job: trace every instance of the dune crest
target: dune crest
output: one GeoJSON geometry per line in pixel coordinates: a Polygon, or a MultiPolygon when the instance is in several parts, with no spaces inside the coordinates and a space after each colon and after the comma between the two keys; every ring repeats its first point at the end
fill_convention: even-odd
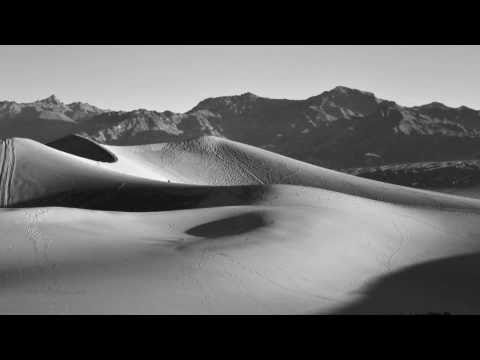
{"type": "MultiPolygon", "coordinates": [[[[362,198],[410,206],[421,206],[478,212],[480,208],[479,200],[388,184],[353,176],[301,162],[271,152],[229,140],[208,136],[180,142],[128,147],[106,146],[96,147],[96,143],[77,137],[68,137],[55,145],[63,151],[26,139],[9,139],[2,151],[3,159],[15,158],[15,170],[2,171],[2,182],[9,185],[2,187],[2,193],[10,192],[7,207],[46,206],[63,206],[110,210],[117,208],[122,211],[147,211],[166,210],[209,204],[205,199],[217,197],[229,205],[244,203],[243,195],[251,201],[253,194],[264,194],[273,185],[294,185],[321,189],[362,198]],[[87,157],[103,158],[107,156],[115,162],[92,160],[87,157]],[[75,155],[67,152],[81,144],[75,155]]],[[[8,161],[4,161],[6,170],[11,168],[8,161]]],[[[219,201],[213,206],[221,206],[219,201]]]]}

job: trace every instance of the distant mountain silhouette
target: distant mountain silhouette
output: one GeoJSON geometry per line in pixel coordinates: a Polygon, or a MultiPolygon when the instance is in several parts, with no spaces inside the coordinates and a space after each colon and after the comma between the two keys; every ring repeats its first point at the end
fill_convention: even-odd
{"type": "Polygon", "coordinates": [[[104,144],[133,145],[180,140],[205,135],[219,136],[259,147],[314,164],[335,168],[360,167],[405,162],[441,161],[480,158],[480,112],[466,107],[452,108],[436,102],[421,106],[409,107],[400,106],[394,102],[377,98],[373,93],[340,86],[304,100],[272,99],[261,97],[251,93],[205,99],[186,113],[160,112],[142,109],[131,111],[115,111],[103,110],[85,103],[64,104],[55,96],[31,103],[0,102],[0,138],[26,137],[43,142],[53,141],[71,133],[76,133],[104,144]]]}
{"type": "Polygon", "coordinates": [[[18,103],[10,101],[6,101],[0,102],[0,136],[2,139],[12,137],[24,137],[33,139],[42,142],[46,142],[58,139],[68,134],[73,133],[82,128],[83,122],[104,112],[104,110],[99,109],[91,105],[78,102],[66,105],[61,102],[54,94],[44,99],[30,103],[18,103]]]}

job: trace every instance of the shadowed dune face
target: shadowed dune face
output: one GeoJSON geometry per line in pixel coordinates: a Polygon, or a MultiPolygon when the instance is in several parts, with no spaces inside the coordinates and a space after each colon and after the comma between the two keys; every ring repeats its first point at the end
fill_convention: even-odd
{"type": "Polygon", "coordinates": [[[83,143],[72,155],[66,139],[61,151],[26,139],[13,139],[3,143],[0,149],[1,193],[0,230],[0,313],[84,313],[251,314],[409,312],[480,312],[477,257],[480,252],[480,201],[375,182],[324,169],[231,141],[207,137],[184,142],[134,147],[105,146],[117,159],[113,162],[100,161],[94,143],[83,143]]]}
{"type": "Polygon", "coordinates": [[[163,211],[220,206],[246,205],[258,202],[268,196],[272,189],[252,186],[211,188],[211,187],[172,186],[168,187],[163,184],[133,183],[119,183],[108,186],[85,187],[77,190],[73,189],[55,193],[49,196],[42,196],[35,199],[23,201],[9,207],[12,208],[52,206],[59,206],[97,210],[118,211],[133,211],[137,212],[154,211],[163,211]]]}
{"type": "MultiPolygon", "coordinates": [[[[414,265],[393,273],[374,281],[363,290],[361,299],[339,310],[338,313],[349,314],[416,314],[439,313],[464,314],[480,314],[480,287],[475,284],[480,284],[480,254],[474,254],[455,256],[414,265]]],[[[476,239],[480,242],[480,233],[476,239]]]]}
{"type": "Polygon", "coordinates": [[[65,137],[49,143],[46,145],[56,149],[74,155],[92,160],[97,161],[112,163],[117,161],[117,157],[111,152],[106,149],[102,146],[86,138],[76,135],[72,135],[65,137]]]}

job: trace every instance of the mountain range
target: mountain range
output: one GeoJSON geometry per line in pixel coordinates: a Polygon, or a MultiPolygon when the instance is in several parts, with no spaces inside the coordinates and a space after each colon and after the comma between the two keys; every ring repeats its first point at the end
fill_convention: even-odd
{"type": "Polygon", "coordinates": [[[406,162],[469,160],[480,158],[480,111],[463,106],[455,108],[436,102],[420,106],[406,107],[391,101],[377,98],[373,93],[340,86],[304,100],[272,99],[246,93],[239,95],[207,98],[185,113],[163,112],[141,109],[130,111],[110,111],[80,102],[65,104],[53,95],[45,99],[30,103],[0,102],[0,138],[25,137],[44,143],[50,142],[72,133],[78,134],[103,144],[116,145],[137,145],[170,141],[180,141],[206,135],[226,138],[255,146],[317,165],[338,169],[351,167],[374,166],[406,162]]]}

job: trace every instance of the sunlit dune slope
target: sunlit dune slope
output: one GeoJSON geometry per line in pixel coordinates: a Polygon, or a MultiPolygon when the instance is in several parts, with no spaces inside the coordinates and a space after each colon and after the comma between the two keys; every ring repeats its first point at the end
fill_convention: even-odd
{"type": "Polygon", "coordinates": [[[0,244],[0,313],[113,313],[208,314],[375,313],[420,313],[427,312],[480,313],[479,267],[470,260],[457,271],[450,266],[442,267],[443,261],[464,263],[462,258],[479,254],[479,215],[467,212],[407,207],[311,188],[278,186],[266,199],[253,205],[231,206],[156,212],[110,212],[56,207],[0,210],[0,226],[2,233],[0,244]]]}

